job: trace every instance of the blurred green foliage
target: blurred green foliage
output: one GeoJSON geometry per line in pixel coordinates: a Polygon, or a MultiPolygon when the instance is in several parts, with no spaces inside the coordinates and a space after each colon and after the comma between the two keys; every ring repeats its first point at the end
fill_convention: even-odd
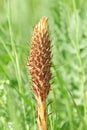
{"type": "Polygon", "coordinates": [[[36,112],[35,107],[37,105],[31,90],[31,83],[29,75],[27,69],[27,60],[29,53],[30,42],[33,28],[37,22],[42,16],[46,16],[49,18],[49,22],[50,38],[52,42],[52,65],[51,72],[52,70],[51,89],[47,100],[48,108],[48,126],[49,130],[87,130],[87,120],[86,122],[87,116],[87,1],[85,0],[26,0],[1,0],[0,3],[0,130],[37,130],[36,117],[36,112]]]}

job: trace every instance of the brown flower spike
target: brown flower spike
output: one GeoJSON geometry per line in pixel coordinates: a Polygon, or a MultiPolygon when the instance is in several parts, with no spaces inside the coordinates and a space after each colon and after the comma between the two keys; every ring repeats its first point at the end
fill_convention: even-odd
{"type": "Polygon", "coordinates": [[[48,21],[47,17],[42,17],[38,24],[35,26],[32,37],[31,43],[30,56],[28,61],[29,67],[29,69],[31,76],[33,84],[32,89],[34,92],[37,102],[38,102],[37,115],[38,130],[47,130],[46,118],[47,114],[46,107],[46,98],[48,94],[50,89],[50,85],[49,81],[51,77],[50,66],[51,66],[50,61],[51,58],[50,43],[48,31],[48,27],[47,22],[48,21]]]}

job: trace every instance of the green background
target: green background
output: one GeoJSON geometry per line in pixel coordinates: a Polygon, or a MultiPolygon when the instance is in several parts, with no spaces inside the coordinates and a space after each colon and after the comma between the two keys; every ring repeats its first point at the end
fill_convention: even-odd
{"type": "Polygon", "coordinates": [[[87,130],[87,0],[0,0],[0,130],[37,130],[36,117],[36,111],[35,109],[37,105],[33,94],[31,88],[31,82],[28,70],[27,69],[27,59],[29,55],[31,37],[33,28],[42,16],[47,16],[49,20],[49,29],[50,37],[52,45],[52,65],[51,70],[52,74],[51,85],[51,90],[49,94],[47,99],[48,111],[48,117],[47,121],[49,130],[87,130]]]}

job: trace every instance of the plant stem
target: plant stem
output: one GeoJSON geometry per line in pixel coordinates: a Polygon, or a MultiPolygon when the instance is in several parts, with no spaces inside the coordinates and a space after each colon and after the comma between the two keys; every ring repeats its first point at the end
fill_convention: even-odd
{"type": "Polygon", "coordinates": [[[47,130],[46,115],[47,117],[46,105],[46,101],[42,101],[41,98],[42,97],[39,97],[38,102],[37,114],[37,118],[38,130],[47,130]]]}

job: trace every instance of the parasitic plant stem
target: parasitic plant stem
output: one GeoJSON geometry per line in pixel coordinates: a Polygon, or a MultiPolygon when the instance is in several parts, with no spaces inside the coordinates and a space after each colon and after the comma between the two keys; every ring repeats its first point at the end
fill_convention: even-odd
{"type": "Polygon", "coordinates": [[[46,17],[42,17],[38,24],[34,27],[31,43],[30,54],[30,56],[28,60],[30,74],[32,79],[33,84],[32,89],[34,93],[35,97],[37,101],[38,106],[37,109],[37,118],[38,130],[47,130],[47,123],[46,121],[47,117],[46,100],[48,94],[50,90],[50,83],[49,83],[51,76],[50,68],[51,66],[50,62],[51,58],[51,52],[50,48],[51,48],[49,37],[48,30],[48,23],[47,25],[48,18],[46,17]]]}

